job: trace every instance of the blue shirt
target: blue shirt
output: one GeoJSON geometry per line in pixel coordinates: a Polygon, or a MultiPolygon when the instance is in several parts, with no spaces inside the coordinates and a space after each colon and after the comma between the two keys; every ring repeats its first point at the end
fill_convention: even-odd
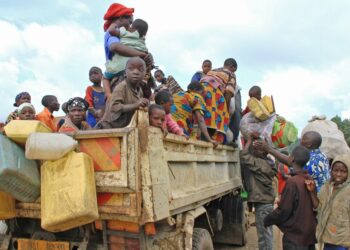
{"type": "Polygon", "coordinates": [[[310,157],[309,161],[304,168],[304,169],[308,171],[308,173],[315,181],[317,192],[319,192],[324,183],[330,179],[330,169],[329,162],[325,154],[324,154],[319,150],[321,149],[310,150],[310,157]]]}
{"type": "Polygon", "coordinates": [[[106,61],[109,60],[111,60],[114,54],[114,53],[110,51],[110,45],[114,43],[119,43],[120,41],[120,39],[119,38],[115,36],[111,36],[109,32],[105,32],[104,39],[104,45],[106,61]]]}

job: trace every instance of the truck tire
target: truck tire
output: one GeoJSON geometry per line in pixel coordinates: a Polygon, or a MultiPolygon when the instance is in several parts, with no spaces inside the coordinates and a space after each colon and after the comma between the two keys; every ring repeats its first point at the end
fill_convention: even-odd
{"type": "Polygon", "coordinates": [[[239,195],[234,195],[230,194],[225,196],[221,201],[219,206],[223,214],[223,220],[224,222],[222,230],[219,232],[215,233],[214,238],[215,243],[229,244],[245,246],[247,242],[247,218],[246,214],[247,206],[246,202],[243,201],[239,195]]]}
{"type": "Polygon", "coordinates": [[[210,234],[206,229],[200,228],[194,228],[193,232],[192,241],[192,249],[195,250],[214,250],[212,239],[210,234]]]}

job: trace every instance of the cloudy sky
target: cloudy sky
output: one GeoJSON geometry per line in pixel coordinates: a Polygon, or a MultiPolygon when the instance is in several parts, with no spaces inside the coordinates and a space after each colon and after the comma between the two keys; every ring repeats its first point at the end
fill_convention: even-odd
{"type": "MultiPolygon", "coordinates": [[[[119,1],[126,6],[135,8],[135,18],[141,18],[150,23],[146,41],[149,49],[153,54],[156,62],[166,73],[173,75],[185,89],[193,73],[199,69],[204,59],[211,59],[215,67],[221,67],[225,58],[232,57],[238,61],[237,81],[241,87],[245,107],[247,92],[250,87],[257,84],[261,86],[264,94],[274,96],[277,112],[296,124],[301,130],[306,124],[308,119],[315,114],[325,114],[330,118],[337,114],[345,118],[350,116],[350,106],[348,101],[350,96],[349,72],[350,64],[350,35],[349,31],[350,15],[350,1],[345,0],[341,1],[297,0],[292,1],[264,0],[189,1],[182,0],[172,1],[119,1]]],[[[0,121],[4,120],[8,113],[14,109],[13,105],[15,95],[22,91],[30,92],[37,111],[42,109],[40,102],[42,96],[48,94],[56,94],[61,103],[74,96],[84,96],[85,88],[89,85],[88,74],[89,67],[96,65],[104,68],[103,33],[103,16],[108,7],[114,1],[78,0],[57,0],[53,1],[35,0],[0,1],[0,121]]]]}

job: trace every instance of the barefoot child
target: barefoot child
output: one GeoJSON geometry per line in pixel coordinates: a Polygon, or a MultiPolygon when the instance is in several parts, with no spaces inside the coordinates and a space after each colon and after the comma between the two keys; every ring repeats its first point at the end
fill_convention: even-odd
{"type": "Polygon", "coordinates": [[[106,106],[106,110],[102,119],[97,125],[98,128],[119,128],[127,126],[130,122],[133,115],[135,111],[141,107],[147,107],[149,103],[148,99],[142,98],[143,94],[141,88],[142,81],[145,75],[146,69],[145,62],[141,58],[137,57],[133,57],[128,60],[126,67],[126,79],[118,85],[113,92],[110,100],[106,106]]]}
{"type": "Polygon", "coordinates": [[[175,103],[172,96],[169,91],[165,90],[163,90],[158,93],[155,97],[155,103],[162,106],[164,108],[165,112],[165,121],[164,121],[163,125],[167,130],[168,132],[179,135],[185,136],[183,131],[173,119],[170,113],[171,106],[175,103]]]}
{"type": "Polygon", "coordinates": [[[55,95],[47,95],[43,97],[41,102],[44,107],[44,110],[37,115],[36,119],[40,121],[44,124],[51,129],[52,133],[57,131],[57,125],[55,121],[55,117],[53,116],[53,112],[55,111],[59,111],[60,105],[55,95]]]}
{"type": "Polygon", "coordinates": [[[101,85],[102,75],[102,71],[100,68],[96,67],[92,67],[89,71],[89,80],[94,84],[91,86],[87,87],[86,92],[85,100],[89,103],[89,107],[86,120],[91,127],[94,127],[98,121],[102,118],[105,106],[105,94],[103,89],[101,85]]]}

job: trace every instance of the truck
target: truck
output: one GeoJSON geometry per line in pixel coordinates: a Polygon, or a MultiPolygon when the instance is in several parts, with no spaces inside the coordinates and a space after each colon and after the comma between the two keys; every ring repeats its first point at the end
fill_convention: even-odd
{"type": "Polygon", "coordinates": [[[95,180],[98,200],[99,221],[62,232],[53,233],[42,229],[40,225],[41,211],[40,199],[32,203],[16,202],[16,218],[7,220],[8,230],[6,234],[0,235],[0,249],[17,249],[21,250],[38,249],[177,249],[213,249],[213,242],[219,243],[245,245],[246,241],[247,220],[246,205],[240,194],[243,188],[239,158],[239,149],[223,145],[214,148],[212,143],[186,138],[182,136],[171,134],[164,135],[161,129],[149,126],[147,112],[139,110],[134,115],[129,125],[124,128],[80,131],[70,134],[79,144],[78,150],[87,154],[93,159],[95,180]]]}

